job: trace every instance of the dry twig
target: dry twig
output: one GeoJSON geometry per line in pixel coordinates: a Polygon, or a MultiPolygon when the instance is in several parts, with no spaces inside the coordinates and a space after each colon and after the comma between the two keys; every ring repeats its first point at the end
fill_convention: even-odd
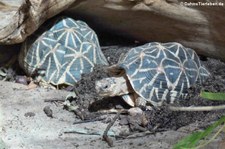
{"type": "Polygon", "coordinates": [[[224,110],[225,109],[225,105],[220,105],[216,106],[205,106],[191,107],[181,107],[169,106],[169,109],[173,111],[207,111],[220,110],[224,110]]]}
{"type": "Polygon", "coordinates": [[[65,100],[66,99],[57,98],[53,98],[51,99],[45,99],[44,102],[59,102],[57,101],[64,102],[65,100]]]}
{"type": "Polygon", "coordinates": [[[112,120],[106,128],[103,134],[103,138],[105,142],[106,141],[111,148],[113,146],[113,142],[111,138],[109,138],[107,134],[108,134],[108,132],[115,122],[119,117],[119,116],[121,112],[118,112],[117,114],[112,120]]]}

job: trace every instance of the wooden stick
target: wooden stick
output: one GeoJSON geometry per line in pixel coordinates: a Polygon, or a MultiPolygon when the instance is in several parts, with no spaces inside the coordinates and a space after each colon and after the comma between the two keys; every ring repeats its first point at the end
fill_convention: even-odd
{"type": "Polygon", "coordinates": [[[44,102],[55,102],[59,101],[64,102],[66,100],[64,99],[57,98],[53,98],[51,99],[45,99],[44,102]]]}
{"type": "Polygon", "coordinates": [[[106,141],[110,147],[113,147],[113,142],[111,138],[109,138],[107,134],[108,134],[108,132],[118,118],[121,112],[118,112],[117,114],[109,124],[106,128],[103,134],[103,138],[105,142],[106,141]]]}
{"type": "Polygon", "coordinates": [[[216,106],[205,106],[191,107],[181,107],[169,106],[169,109],[173,111],[207,111],[220,110],[224,110],[225,109],[225,105],[220,105],[216,106]]]}

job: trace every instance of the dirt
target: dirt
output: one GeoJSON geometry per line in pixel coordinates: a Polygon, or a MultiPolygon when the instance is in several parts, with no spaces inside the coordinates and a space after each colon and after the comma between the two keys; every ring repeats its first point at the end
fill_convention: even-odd
{"type": "MultiPolygon", "coordinates": [[[[63,90],[56,90],[40,88],[28,89],[26,85],[15,83],[20,75],[19,79],[24,74],[19,71],[6,70],[7,78],[8,82],[0,81],[0,98],[1,106],[0,125],[1,127],[0,132],[2,140],[8,148],[18,149],[22,148],[26,149],[49,148],[64,148],[68,149],[73,148],[109,148],[106,142],[102,140],[102,134],[107,126],[112,120],[115,115],[102,110],[115,109],[119,110],[131,108],[119,97],[101,99],[95,91],[95,81],[109,76],[106,71],[106,67],[100,66],[96,66],[92,73],[83,75],[82,79],[75,86],[77,97],[68,99],[76,109],[75,113],[66,110],[63,103],[67,96],[70,92],[63,90]]],[[[150,111],[141,106],[144,112],[138,115],[133,115],[121,114],[119,118],[109,131],[117,137],[111,137],[113,140],[114,148],[151,148],[155,149],[162,148],[171,148],[178,140],[194,131],[203,129],[215,121],[224,114],[225,110],[206,112],[181,112],[171,111],[166,104],[159,108],[155,108],[150,111]]],[[[202,85],[198,84],[189,89],[189,93],[188,98],[175,105],[178,106],[207,106],[212,105],[225,104],[225,102],[216,102],[208,101],[199,97],[200,90],[216,92],[225,92],[225,63],[218,60],[207,58],[203,58],[203,62],[213,75],[202,85]]],[[[127,46],[109,46],[106,42],[103,51],[106,57],[109,61],[111,65],[117,63],[121,54],[125,53],[131,48],[127,46]]],[[[219,138],[205,148],[220,148],[223,138],[220,135],[219,138]]]]}
{"type": "MultiPolygon", "coordinates": [[[[120,124],[125,124],[129,126],[132,131],[137,131],[148,130],[158,132],[156,131],[176,130],[184,126],[188,125],[197,121],[199,124],[199,128],[204,128],[211,122],[216,120],[224,114],[225,110],[205,112],[190,112],[176,111],[172,111],[168,108],[168,104],[150,111],[148,110],[144,111],[144,119],[148,122],[145,126],[141,123],[143,116],[135,116],[133,117],[128,115],[119,117],[121,121],[124,121],[120,124]],[[143,127],[147,129],[139,129],[143,127]]],[[[123,102],[122,98],[119,97],[102,99],[95,91],[95,81],[109,76],[106,71],[106,67],[101,66],[97,66],[92,73],[83,75],[82,79],[75,85],[76,91],[78,91],[80,97],[75,104],[80,106],[80,107],[87,117],[88,113],[101,110],[115,108],[113,109],[127,108],[131,108],[123,102]]],[[[203,84],[197,84],[188,90],[189,94],[186,100],[180,102],[175,106],[210,106],[222,104],[225,104],[225,102],[220,102],[210,101],[203,99],[199,97],[201,89],[202,90],[214,92],[225,92],[225,71],[224,69],[225,63],[219,61],[219,60],[204,58],[204,61],[202,61],[211,73],[211,77],[206,80],[203,84]]],[[[119,59],[119,55],[126,52],[131,48],[125,47],[119,47],[115,48],[110,48],[103,51],[105,56],[110,60],[110,64],[116,64],[119,59]],[[115,58],[114,55],[118,55],[115,58]]]]}

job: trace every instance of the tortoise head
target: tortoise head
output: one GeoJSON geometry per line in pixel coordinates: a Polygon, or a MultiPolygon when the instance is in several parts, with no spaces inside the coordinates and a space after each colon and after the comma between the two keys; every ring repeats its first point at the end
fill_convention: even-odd
{"type": "Polygon", "coordinates": [[[100,96],[105,97],[110,97],[123,95],[128,93],[128,88],[126,83],[126,79],[123,77],[111,77],[109,78],[105,78],[101,80],[95,82],[95,87],[96,91],[100,96]]]}

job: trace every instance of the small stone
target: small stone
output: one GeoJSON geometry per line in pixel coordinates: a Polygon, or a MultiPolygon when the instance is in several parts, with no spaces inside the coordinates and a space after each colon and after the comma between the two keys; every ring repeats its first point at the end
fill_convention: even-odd
{"type": "Polygon", "coordinates": [[[144,112],[138,107],[134,107],[136,108],[132,108],[128,110],[128,114],[132,116],[134,116],[138,114],[142,114],[144,112]]]}
{"type": "Polygon", "coordinates": [[[28,80],[26,76],[16,76],[16,83],[18,83],[26,85],[28,84],[28,80]]]}
{"type": "Polygon", "coordinates": [[[35,116],[35,113],[31,112],[28,112],[23,115],[26,117],[31,117],[35,116]]]}
{"type": "Polygon", "coordinates": [[[53,113],[50,107],[49,106],[45,106],[43,110],[45,114],[49,117],[53,118],[53,113]]]}
{"type": "Polygon", "coordinates": [[[128,125],[129,123],[128,119],[126,118],[128,117],[121,117],[120,121],[119,122],[120,125],[128,125]]]}

